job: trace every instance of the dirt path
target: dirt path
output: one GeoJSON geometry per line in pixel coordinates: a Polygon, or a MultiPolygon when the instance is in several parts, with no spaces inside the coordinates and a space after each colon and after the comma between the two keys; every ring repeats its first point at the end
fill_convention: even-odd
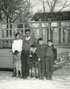
{"type": "Polygon", "coordinates": [[[63,68],[58,70],[54,72],[53,76],[53,80],[49,81],[50,80],[45,80],[31,79],[33,80],[29,79],[26,80],[13,78],[11,77],[12,73],[10,72],[1,71],[0,74],[0,89],[70,89],[70,65],[65,65],[63,68]]]}

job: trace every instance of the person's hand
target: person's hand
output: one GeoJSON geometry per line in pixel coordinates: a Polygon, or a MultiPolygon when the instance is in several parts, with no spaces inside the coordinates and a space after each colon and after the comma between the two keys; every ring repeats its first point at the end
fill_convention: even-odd
{"type": "Polygon", "coordinates": [[[21,52],[19,52],[20,57],[21,56],[21,52]]]}
{"type": "Polygon", "coordinates": [[[38,64],[38,62],[35,63],[38,64]]]}
{"type": "Polygon", "coordinates": [[[29,55],[29,57],[32,57],[32,55],[29,55]]]}
{"type": "Polygon", "coordinates": [[[38,61],[41,61],[41,58],[38,58],[38,61]]]}

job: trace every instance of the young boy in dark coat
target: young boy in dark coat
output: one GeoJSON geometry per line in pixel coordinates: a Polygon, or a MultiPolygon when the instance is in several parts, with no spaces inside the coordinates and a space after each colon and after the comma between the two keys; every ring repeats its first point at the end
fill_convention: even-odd
{"type": "Polygon", "coordinates": [[[43,40],[44,39],[40,38],[38,40],[38,51],[37,49],[39,60],[38,58],[39,61],[39,65],[38,63],[39,67],[39,77],[40,79],[44,79],[45,71],[45,61],[46,53],[46,49],[47,49],[45,44],[43,44],[43,40]]]}
{"type": "Polygon", "coordinates": [[[38,76],[38,60],[37,49],[35,45],[31,45],[30,50],[29,57],[30,61],[29,59],[30,66],[29,71],[30,77],[34,77],[37,78],[38,76]]]}
{"type": "Polygon", "coordinates": [[[52,78],[53,70],[54,59],[55,60],[54,58],[58,55],[55,55],[55,51],[54,46],[51,40],[48,40],[47,47],[46,56],[45,60],[46,72],[46,79],[47,79],[51,80],[52,78]]]}

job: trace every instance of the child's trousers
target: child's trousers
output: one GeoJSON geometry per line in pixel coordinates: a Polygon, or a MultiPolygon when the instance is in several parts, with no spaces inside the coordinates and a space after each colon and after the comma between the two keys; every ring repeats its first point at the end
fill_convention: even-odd
{"type": "Polygon", "coordinates": [[[16,70],[21,72],[21,62],[19,61],[15,63],[16,70]]]}
{"type": "Polygon", "coordinates": [[[16,73],[18,73],[18,70],[21,74],[21,63],[20,54],[17,58],[16,55],[14,55],[14,60],[13,65],[14,63],[14,68],[16,68],[16,73]]]}
{"type": "Polygon", "coordinates": [[[38,77],[38,64],[36,63],[32,63],[31,61],[30,66],[30,71],[29,72],[31,73],[29,73],[31,77],[38,77]]]}
{"type": "Polygon", "coordinates": [[[45,57],[41,57],[41,62],[40,60],[38,64],[39,74],[39,78],[44,78],[45,74],[45,57]]]}
{"type": "Polygon", "coordinates": [[[52,79],[53,69],[54,58],[52,57],[47,56],[45,60],[45,62],[46,74],[45,74],[47,79],[52,79]]]}

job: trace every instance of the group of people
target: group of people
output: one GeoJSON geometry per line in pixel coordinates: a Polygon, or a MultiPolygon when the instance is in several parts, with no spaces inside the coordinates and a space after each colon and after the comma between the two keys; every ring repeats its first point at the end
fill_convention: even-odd
{"type": "Polygon", "coordinates": [[[34,37],[36,36],[31,35],[31,31],[30,29],[26,29],[25,32],[25,36],[21,37],[20,33],[16,33],[15,38],[15,39],[12,44],[13,61],[14,68],[13,69],[13,78],[14,76],[16,77],[20,77],[24,79],[27,79],[28,77],[33,78],[33,77],[41,79],[44,79],[44,77],[47,79],[51,80],[52,79],[53,69],[54,61],[56,60],[57,56],[57,50],[55,49],[53,44],[51,40],[48,40],[46,45],[45,43],[44,45],[43,40],[43,38],[39,38],[38,40],[34,37]]]}

